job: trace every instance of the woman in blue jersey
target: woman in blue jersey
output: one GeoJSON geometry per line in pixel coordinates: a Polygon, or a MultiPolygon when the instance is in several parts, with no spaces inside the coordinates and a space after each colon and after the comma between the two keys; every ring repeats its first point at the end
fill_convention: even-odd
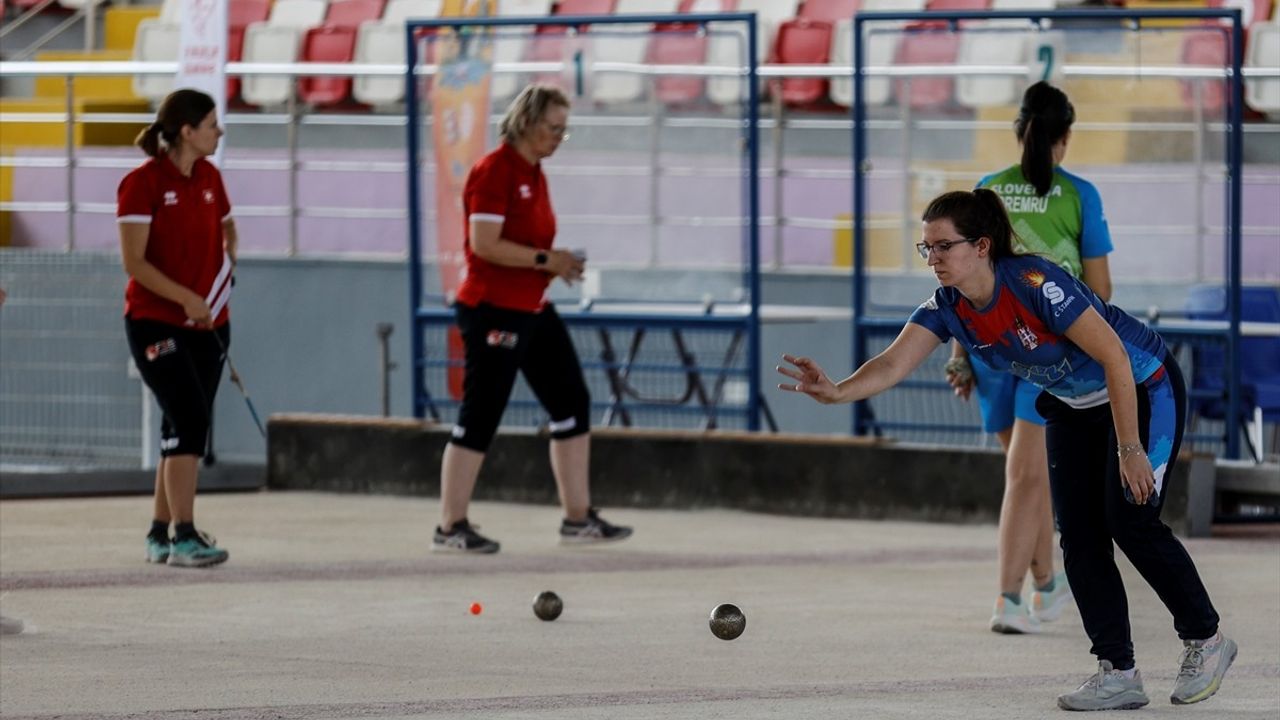
{"type": "Polygon", "coordinates": [[[1185,390],[1179,369],[1157,333],[1103,300],[1059,266],[1036,255],[1019,255],[1014,249],[1014,233],[1000,198],[990,190],[950,192],[935,199],[924,212],[921,251],[942,286],[918,309],[890,347],[837,384],[812,359],[787,355],[778,370],[796,382],[779,385],[780,389],[804,393],[822,403],[854,402],[887,390],[908,376],[940,344],[954,338],[986,363],[1041,388],[1036,407],[1044,417],[1050,481],[1059,522],[1066,569],[1099,670],[1077,690],[1057,698],[1064,710],[1096,710],[1140,707],[1148,703],[1135,663],[1125,590],[1113,556],[1113,543],[1119,546],[1173,615],[1175,629],[1184,643],[1179,672],[1169,699],[1177,705],[1202,701],[1215,693],[1238,648],[1219,633],[1217,614],[1187,552],[1159,517],[1168,477],[1179,450],[1185,413],[1185,390]]]}
{"type": "MultiPolygon", "coordinates": [[[[986,364],[980,356],[970,357],[961,343],[955,341],[945,372],[957,395],[966,399],[976,390],[985,431],[996,435],[1006,455],[1004,496],[999,520],[998,555],[1000,592],[989,623],[992,631],[1004,633],[1039,633],[1042,621],[1055,621],[1071,601],[1071,589],[1063,574],[1054,572],[1053,521],[1045,453],[1044,420],[1034,406],[1040,389],[1030,382],[986,364]],[[1023,583],[1030,571],[1033,590],[1028,602],[1023,602],[1023,583]]],[[[1042,81],[1027,88],[1014,127],[1022,151],[1021,162],[983,178],[977,187],[990,189],[1002,198],[1014,231],[1014,252],[1039,254],[1080,279],[1104,302],[1110,301],[1111,281],[1107,256],[1113,248],[1098,192],[1092,184],[1060,167],[1068,148],[1075,112],[1064,92],[1042,81]]]]}

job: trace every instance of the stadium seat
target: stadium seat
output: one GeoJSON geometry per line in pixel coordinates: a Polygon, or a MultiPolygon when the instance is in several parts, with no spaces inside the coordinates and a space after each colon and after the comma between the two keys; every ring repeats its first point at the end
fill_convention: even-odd
{"type": "MultiPolygon", "coordinates": [[[[181,29],[178,24],[165,22],[157,19],[149,19],[141,21],[137,28],[132,55],[133,60],[141,62],[175,62],[178,58],[181,29]]],[[[174,89],[174,77],[166,75],[134,75],[132,85],[133,93],[154,103],[158,103],[174,89]]]]}
{"type": "MultiPolygon", "coordinates": [[[[685,23],[674,23],[659,28],[659,32],[650,42],[647,63],[654,64],[701,65],[707,61],[708,41],[707,34],[698,32],[695,26],[685,23]]],[[[657,76],[654,85],[657,99],[668,105],[689,105],[702,100],[705,94],[705,80],[699,77],[657,76]]],[[[736,6],[735,0],[682,0],[679,12],[701,14],[733,11],[736,6]]]]}
{"type": "MultiPolygon", "coordinates": [[[[242,59],[244,38],[247,27],[251,24],[266,21],[270,14],[272,0],[230,0],[228,7],[228,34],[227,57],[228,62],[237,62],[242,59]]],[[[238,99],[241,85],[241,77],[229,77],[227,84],[227,99],[229,103],[238,99]]],[[[174,0],[179,7],[176,13],[180,14],[181,10],[182,0],[174,0]]]]}
{"type": "MultiPolygon", "coordinates": [[[[566,39],[566,26],[543,25],[538,27],[526,50],[526,60],[536,62],[561,62],[569,59],[576,50],[582,48],[584,44],[578,38],[566,39]]],[[[561,0],[552,16],[579,15],[613,15],[615,0],[561,0]]],[[[537,76],[537,81],[561,86],[572,73],[567,69],[559,73],[544,73],[537,76]]]]}
{"type": "MultiPolygon", "coordinates": [[[[302,60],[309,62],[323,62],[344,63],[353,61],[357,31],[362,23],[379,19],[383,10],[383,0],[336,0],[329,5],[323,26],[308,30],[303,43],[302,60]]],[[[351,92],[352,78],[348,76],[304,77],[298,79],[299,96],[303,101],[316,106],[323,106],[339,104],[347,100],[351,92]]]]}
{"type": "Polygon", "coordinates": [[[929,0],[927,7],[927,11],[942,12],[978,10],[985,10],[990,8],[990,0],[929,0]]]}
{"type": "MultiPolygon", "coordinates": [[[[410,18],[437,18],[444,6],[443,0],[389,0],[380,21],[369,21],[361,23],[357,36],[354,52],[354,61],[363,64],[403,64],[405,60],[404,22],[410,18]]],[[[400,102],[404,96],[404,80],[400,77],[372,76],[358,76],[353,79],[352,96],[358,102],[375,106],[385,106],[400,102]]]]}
{"type": "MultiPolygon", "coordinates": [[[[1241,413],[1238,421],[1245,430],[1249,448],[1256,460],[1262,460],[1261,423],[1280,421],[1280,337],[1245,337],[1241,339],[1240,353],[1241,413]]],[[[1190,410],[1193,424],[1197,416],[1222,420],[1225,415],[1225,353],[1223,347],[1197,344],[1193,346],[1191,375],[1189,379],[1190,410]]],[[[1247,322],[1280,323],[1280,289],[1269,286],[1246,286],[1241,288],[1241,320],[1247,322]]],[[[1185,307],[1188,318],[1195,320],[1227,320],[1225,289],[1220,286],[1202,286],[1193,289],[1185,307]]]]}
{"type": "MultiPolygon", "coordinates": [[[[988,65],[1001,66],[1026,66],[1027,76],[989,75],[964,75],[957,77],[955,89],[957,103],[974,108],[1018,104],[1023,89],[1030,80],[1040,80],[1044,70],[1051,72],[1050,82],[1061,83],[1060,72],[1066,52],[1066,40],[1059,31],[1035,30],[1026,20],[1002,19],[964,24],[964,31],[960,35],[956,64],[962,66],[988,65]],[[1048,46],[1052,51],[1047,61],[1041,59],[1040,51],[1048,46]]],[[[1052,0],[994,0],[992,10],[1035,9],[1052,9],[1052,0]]]]}
{"type": "MultiPolygon", "coordinates": [[[[322,24],[327,6],[326,0],[275,0],[268,21],[249,24],[244,36],[243,61],[253,63],[292,63],[299,59],[302,40],[307,30],[322,24]]],[[[242,79],[241,88],[242,99],[248,104],[260,106],[276,106],[286,103],[294,90],[294,79],[287,76],[250,76],[242,79]]]]}
{"type": "MultiPolygon", "coordinates": [[[[1227,33],[1219,29],[1207,29],[1187,32],[1184,37],[1182,46],[1181,61],[1184,65],[1225,68],[1228,62],[1228,40],[1227,33]]],[[[1200,88],[1199,103],[1205,112],[1215,114],[1222,114],[1227,103],[1228,86],[1224,78],[1205,78],[1181,81],[1183,102],[1189,109],[1197,104],[1196,85],[1200,88]]]]}
{"type": "MultiPolygon", "coordinates": [[[[1255,23],[1250,29],[1245,62],[1247,67],[1269,68],[1274,69],[1280,66],[1280,21],[1269,23],[1255,23]]],[[[1246,103],[1255,110],[1265,113],[1274,118],[1280,117],[1280,78],[1246,78],[1246,103]]],[[[1280,19],[1280,11],[1276,16],[1280,19]]]]}
{"type": "MultiPolygon", "coordinates": [[[[737,12],[755,12],[757,17],[757,63],[764,63],[772,54],[779,24],[795,16],[800,0],[738,0],[737,12]]],[[[721,25],[712,28],[708,44],[708,65],[741,67],[745,64],[746,38],[740,35],[741,24],[721,25]]],[[[707,88],[708,99],[719,105],[731,105],[744,102],[746,95],[742,80],[725,76],[708,79],[707,88]]]]}
{"type": "MultiPolygon", "coordinates": [[[[493,59],[495,63],[517,63],[524,57],[531,36],[535,31],[535,26],[514,26],[499,29],[495,34],[493,59]]],[[[499,17],[541,17],[550,14],[553,0],[499,0],[497,8],[499,17]]],[[[495,73],[491,83],[491,97],[495,103],[503,103],[512,98],[523,85],[526,77],[523,73],[495,73]]]]}
{"type": "MultiPolygon", "coordinates": [[[[1212,8],[1239,8],[1242,12],[1242,24],[1246,29],[1257,23],[1265,23],[1274,11],[1272,0],[1208,0],[1208,6],[1212,8]]],[[[1228,24],[1225,20],[1224,24],[1228,24]]]]}
{"type": "MultiPolygon", "coordinates": [[[[865,63],[870,66],[887,66],[892,63],[901,34],[899,29],[906,23],[898,22],[878,22],[873,25],[865,25],[868,34],[865,44],[865,63]]],[[[833,66],[850,67],[853,63],[852,19],[838,22],[832,39],[831,62],[833,66]]],[[[862,0],[862,11],[873,12],[914,12],[925,11],[926,0],[862,0]]],[[[891,83],[887,77],[869,77],[864,80],[864,102],[873,105],[883,105],[889,102],[891,94],[891,83]]],[[[838,105],[849,107],[853,104],[853,82],[850,75],[831,79],[831,99],[838,105]]]]}
{"type": "MultiPolygon", "coordinates": [[[[833,32],[833,23],[825,20],[812,20],[805,18],[797,18],[783,23],[779,29],[774,59],[781,64],[792,64],[815,65],[829,63],[833,32]]],[[[777,85],[781,100],[789,106],[808,106],[819,102],[827,96],[829,82],[826,78],[808,77],[784,77],[777,85]]]]}
{"type": "Polygon", "coordinates": [[[159,19],[164,22],[171,23],[179,23],[182,17],[184,0],[163,0],[159,19]]]}
{"type": "MultiPolygon", "coordinates": [[[[909,26],[897,49],[894,65],[949,65],[955,63],[958,52],[959,34],[949,31],[943,23],[918,23],[909,26]]],[[[923,76],[909,79],[900,79],[895,82],[895,94],[900,104],[908,102],[913,109],[926,109],[942,107],[952,100],[954,82],[951,77],[931,77],[923,76]]]]}
{"type": "MultiPolygon", "coordinates": [[[[654,24],[602,24],[593,28],[589,42],[590,62],[644,63],[654,28],[654,24]]],[[[591,78],[591,96],[594,101],[604,104],[616,104],[634,102],[643,99],[650,84],[650,76],[623,72],[593,72],[591,78]]],[[[678,7],[678,0],[617,0],[614,15],[641,14],[674,14],[678,7]]]]}
{"type": "Polygon", "coordinates": [[[859,0],[806,0],[799,8],[798,18],[825,21],[835,24],[842,20],[851,19],[863,3],[859,0]]]}

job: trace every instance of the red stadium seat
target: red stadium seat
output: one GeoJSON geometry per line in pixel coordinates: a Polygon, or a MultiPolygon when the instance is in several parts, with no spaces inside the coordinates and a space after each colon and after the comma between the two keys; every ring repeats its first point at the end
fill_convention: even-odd
{"type": "MultiPolygon", "coordinates": [[[[1188,31],[1183,40],[1181,59],[1185,65],[1225,68],[1229,60],[1227,31],[1222,29],[1188,31]]],[[[1188,108],[1194,107],[1196,103],[1196,83],[1201,86],[1200,104],[1206,112],[1216,113],[1221,111],[1227,106],[1228,100],[1227,95],[1228,89],[1224,79],[1181,80],[1183,101],[1188,108]]]]}
{"type": "Polygon", "coordinates": [[[803,19],[827,21],[834,24],[842,20],[851,19],[860,8],[861,0],[806,0],[800,7],[798,16],[803,19]]]}
{"type": "MultiPolygon", "coordinates": [[[[228,34],[227,57],[228,62],[239,62],[242,58],[245,29],[250,23],[266,21],[270,12],[271,0],[230,0],[228,7],[228,34]]],[[[227,82],[227,101],[231,102],[238,99],[241,81],[240,77],[230,77],[227,82]]]]}
{"type": "MultiPolygon", "coordinates": [[[[695,26],[688,23],[673,23],[656,27],[658,33],[649,44],[647,55],[647,63],[655,64],[701,65],[705,63],[707,58],[708,38],[704,35],[697,35],[695,26]]],[[[659,76],[655,81],[655,92],[658,100],[669,105],[685,105],[697,102],[704,97],[706,79],[697,77],[659,76]]],[[[737,0],[682,0],[679,9],[680,13],[703,12],[730,12],[736,9],[737,0]]]]}
{"type": "MultiPolygon", "coordinates": [[[[339,27],[327,25],[309,30],[304,39],[301,51],[301,61],[308,62],[343,63],[352,61],[357,29],[352,27],[339,27]]],[[[298,78],[298,94],[302,101],[317,106],[333,105],[341,103],[349,97],[353,78],[346,76],[316,76],[298,78]]]]}
{"type": "MultiPolygon", "coordinates": [[[[303,62],[321,62],[344,63],[352,61],[358,29],[361,23],[378,19],[382,14],[385,0],[337,0],[328,6],[324,25],[308,31],[303,41],[300,56],[303,62]]],[[[351,92],[352,78],[348,76],[331,76],[327,77],[303,77],[298,80],[299,96],[302,101],[317,106],[335,105],[346,101],[351,92]]]]}
{"type": "Polygon", "coordinates": [[[329,4],[325,17],[324,26],[331,27],[358,29],[359,25],[365,21],[376,20],[382,16],[386,0],[335,0],[329,4]]]}
{"type": "MultiPolygon", "coordinates": [[[[801,64],[826,65],[829,61],[833,25],[830,21],[799,18],[784,22],[779,29],[776,47],[776,62],[783,64],[801,64]]],[[[825,78],[783,78],[780,84],[780,96],[783,102],[792,106],[814,105],[827,96],[829,81],[825,78]]]]}
{"type": "MultiPolygon", "coordinates": [[[[534,62],[556,62],[564,59],[564,42],[565,26],[540,25],[529,43],[525,59],[534,62]]],[[[560,0],[551,17],[566,15],[613,15],[615,0],[560,0]]],[[[559,85],[560,75],[540,75],[538,81],[559,85]]]]}
{"type": "MultiPolygon", "coordinates": [[[[930,22],[909,25],[898,47],[894,64],[899,66],[906,65],[951,65],[957,60],[960,39],[957,33],[947,32],[945,23],[930,22]]],[[[895,93],[899,103],[910,103],[910,107],[920,109],[942,107],[952,101],[954,80],[949,77],[915,77],[910,80],[909,90],[905,81],[899,79],[895,84],[895,93]]]]}
{"type": "Polygon", "coordinates": [[[926,10],[931,11],[941,12],[954,11],[983,10],[989,9],[990,5],[990,0],[930,0],[927,5],[926,10]]]}

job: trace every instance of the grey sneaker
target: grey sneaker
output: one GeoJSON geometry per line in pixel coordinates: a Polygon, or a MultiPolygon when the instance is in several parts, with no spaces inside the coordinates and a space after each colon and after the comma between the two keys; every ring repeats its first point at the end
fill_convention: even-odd
{"type": "Polygon", "coordinates": [[[474,527],[465,518],[455,522],[447,533],[437,526],[433,535],[432,552],[438,552],[477,554],[490,554],[498,552],[500,548],[500,544],[478,533],[474,527]]]}
{"type": "Polygon", "coordinates": [[[1207,699],[1216,693],[1225,674],[1237,655],[1238,649],[1236,642],[1219,634],[1214,639],[1197,641],[1193,640],[1184,641],[1184,649],[1180,656],[1180,669],[1170,696],[1171,703],[1180,705],[1196,703],[1207,699]]]}
{"type": "Polygon", "coordinates": [[[1126,678],[1122,672],[1115,670],[1111,662],[1103,659],[1099,664],[1098,672],[1085,681],[1076,691],[1058,697],[1058,705],[1062,710],[1079,711],[1136,709],[1148,704],[1149,700],[1143,689],[1140,673],[1135,671],[1133,679],[1126,678]]]}
{"type": "Polygon", "coordinates": [[[560,529],[560,539],[562,544],[587,544],[619,541],[631,536],[633,531],[631,527],[614,525],[600,518],[595,508],[590,508],[587,516],[583,521],[577,522],[564,519],[560,529]]]}

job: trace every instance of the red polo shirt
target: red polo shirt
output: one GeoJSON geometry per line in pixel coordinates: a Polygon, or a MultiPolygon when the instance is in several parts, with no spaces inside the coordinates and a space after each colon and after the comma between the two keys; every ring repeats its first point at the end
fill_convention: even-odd
{"type": "Polygon", "coordinates": [[[473,219],[502,223],[500,237],[516,243],[544,250],[551,248],[556,232],[556,223],[545,178],[539,163],[530,164],[510,145],[505,142],[476,163],[468,175],[463,195],[466,243],[465,249],[466,273],[456,298],[465,305],[474,306],[485,303],[504,308],[536,313],[542,308],[546,289],[553,276],[539,269],[499,266],[474,255],[471,247],[470,224],[473,219]]]}
{"type": "MultiPolygon", "coordinates": [[[[228,312],[225,297],[229,295],[230,264],[224,252],[222,222],[230,216],[230,206],[219,170],[204,159],[195,161],[190,177],[185,177],[164,153],[129,173],[118,186],[117,223],[135,223],[149,225],[145,259],[169,278],[203,296],[215,315],[214,324],[219,326],[227,322],[228,312]]],[[[181,305],[166,299],[142,286],[136,279],[130,278],[126,289],[125,314],[131,318],[155,320],[179,326],[186,324],[187,317],[181,305]]]]}

